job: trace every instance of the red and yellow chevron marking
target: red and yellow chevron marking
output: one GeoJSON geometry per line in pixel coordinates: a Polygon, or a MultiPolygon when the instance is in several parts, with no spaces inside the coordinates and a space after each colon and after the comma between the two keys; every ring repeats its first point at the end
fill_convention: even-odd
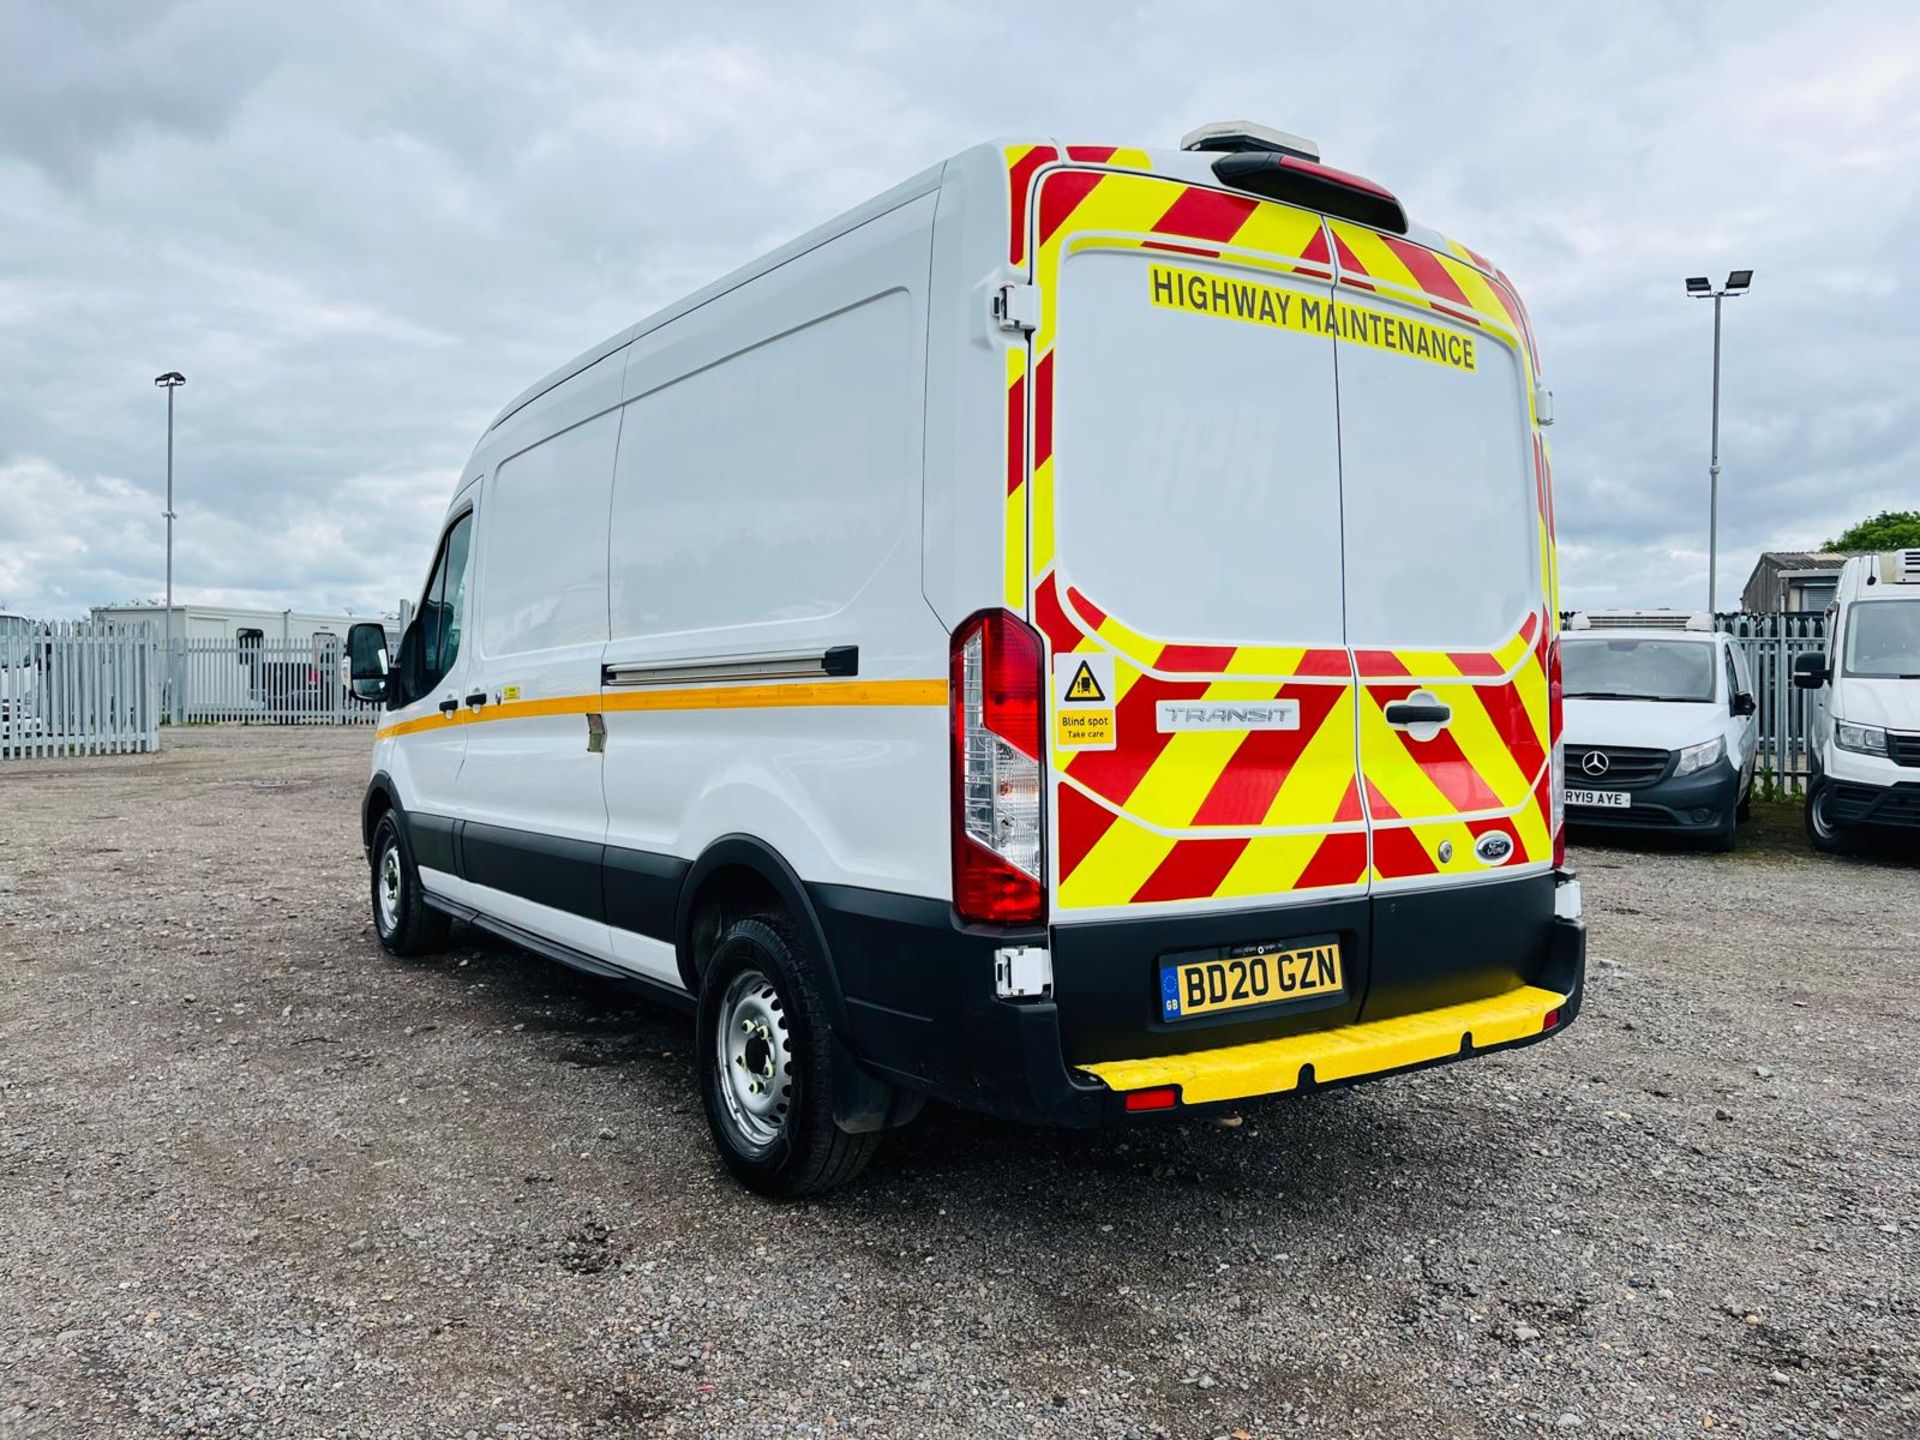
{"type": "Polygon", "coordinates": [[[1356,665],[1361,677],[1360,750],[1374,835],[1373,877],[1382,882],[1448,872],[1486,873],[1473,852],[1474,841],[1489,829],[1504,831],[1515,844],[1509,867],[1548,859],[1551,847],[1546,791],[1551,740],[1547,733],[1546,630],[1539,615],[1528,615],[1509,640],[1490,652],[1357,651],[1356,665]],[[1452,723],[1427,740],[1417,740],[1387,724],[1384,707],[1424,688],[1453,709],[1452,723]],[[1451,842],[1451,858],[1440,860],[1442,842],[1451,842]]]}
{"type": "Polygon", "coordinates": [[[1415,242],[1336,219],[1328,220],[1342,286],[1382,294],[1497,334],[1517,348],[1524,344],[1528,334],[1524,316],[1509,292],[1490,275],[1466,261],[1427,248],[1415,242]]]}
{"type": "MultiPolygon", "coordinates": [[[[1339,889],[1454,870],[1486,873],[1472,846],[1489,829],[1510,836],[1516,866],[1544,859],[1549,852],[1544,620],[1532,614],[1493,651],[1426,652],[1168,644],[1136,631],[1067,584],[1054,568],[1052,418],[1056,284],[1065,254],[1090,247],[1159,250],[1331,281],[1426,308],[1521,351],[1530,406],[1538,372],[1530,321],[1506,277],[1454,241],[1445,253],[1307,211],[1158,177],[1090,168],[1098,164],[1148,169],[1138,152],[1042,145],[1009,148],[1009,261],[1031,265],[1043,311],[1028,352],[1009,349],[1005,591],[1009,607],[1027,606],[1057,655],[1100,647],[1115,655],[1117,749],[1056,751],[1059,904],[1065,909],[1339,889]],[[1298,731],[1159,733],[1154,714],[1160,699],[1295,700],[1302,716],[1298,731]],[[1416,742],[1385,723],[1383,707],[1419,688],[1432,689],[1454,709],[1454,722],[1432,741],[1416,742]],[[1366,784],[1356,774],[1353,737],[1357,727],[1366,784]]],[[[1535,443],[1545,616],[1558,614],[1549,467],[1544,444],[1535,443]]]]}
{"type": "Polygon", "coordinates": [[[1164,645],[1134,632],[1071,587],[1063,598],[1054,572],[1036,588],[1034,616],[1056,655],[1105,648],[1115,653],[1117,749],[1105,751],[1055,751],[1060,904],[1066,909],[1277,893],[1358,885],[1368,871],[1365,823],[1354,772],[1354,695],[1350,662],[1344,650],[1164,645]],[[1287,731],[1159,731],[1155,711],[1161,700],[1280,700],[1299,704],[1300,727],[1287,731]]]}

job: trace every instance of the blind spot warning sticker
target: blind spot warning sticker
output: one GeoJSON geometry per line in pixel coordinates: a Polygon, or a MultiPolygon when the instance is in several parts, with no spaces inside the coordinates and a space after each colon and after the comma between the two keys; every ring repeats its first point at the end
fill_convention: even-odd
{"type": "Polygon", "coordinates": [[[1083,657],[1074,669],[1063,698],[1063,703],[1104,703],[1108,697],[1087,660],[1083,657]]]}
{"type": "Polygon", "coordinates": [[[1112,750],[1116,743],[1114,658],[1108,653],[1057,655],[1054,660],[1055,748],[1063,750],[1112,750]]]}

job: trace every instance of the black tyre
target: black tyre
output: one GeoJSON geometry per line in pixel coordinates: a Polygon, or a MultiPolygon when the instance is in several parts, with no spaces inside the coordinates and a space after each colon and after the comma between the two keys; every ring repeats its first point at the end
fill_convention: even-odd
{"type": "Polygon", "coordinates": [[[847,1134],[833,1120],[831,1039],[811,976],[791,930],[780,916],[761,916],[734,921],[723,934],[702,978],[697,1025],[697,1055],[703,1103],[721,1160],[740,1183],[762,1194],[784,1198],[816,1193],[851,1180],[865,1168],[878,1146],[878,1133],[847,1134]]]}
{"type": "Polygon", "coordinates": [[[1730,818],[1724,826],[1710,835],[1705,843],[1705,848],[1712,853],[1730,853],[1735,850],[1737,841],[1737,819],[1730,818]]]}
{"type": "Polygon", "coordinates": [[[371,851],[371,902],[376,931],[383,947],[396,956],[413,959],[445,948],[450,934],[450,921],[445,914],[427,906],[405,832],[391,810],[376,824],[371,851]]]}
{"type": "Polygon", "coordinates": [[[1749,821],[1752,815],[1752,791],[1750,786],[1741,794],[1736,807],[1735,814],[1736,822],[1743,823],[1749,821]]]}
{"type": "Polygon", "coordinates": [[[1805,810],[1805,825],[1810,842],[1817,851],[1827,854],[1842,855],[1851,853],[1855,849],[1856,837],[1853,828],[1831,817],[1829,786],[1823,777],[1815,777],[1809,785],[1805,810]]]}

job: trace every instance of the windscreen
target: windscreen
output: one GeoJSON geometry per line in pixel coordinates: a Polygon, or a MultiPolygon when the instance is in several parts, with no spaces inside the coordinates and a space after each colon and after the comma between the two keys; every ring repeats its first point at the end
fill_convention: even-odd
{"type": "Polygon", "coordinates": [[[1325,305],[1327,287],[1298,285],[1287,278],[1181,257],[1177,267],[1131,251],[1092,251],[1073,256],[1063,268],[1054,369],[1054,510],[1059,567],[1069,583],[1123,622],[1158,638],[1201,642],[1339,645],[1343,642],[1339,467],[1332,340],[1276,322],[1306,297],[1325,305]]]}
{"type": "Polygon", "coordinates": [[[1920,679],[1920,600],[1856,602],[1848,610],[1845,664],[1845,674],[1866,678],[1897,678],[1920,679]]]}
{"type": "Polygon", "coordinates": [[[1611,639],[1562,639],[1563,690],[1567,699],[1611,699],[1686,702],[1707,702],[1713,700],[1715,647],[1707,643],[1638,637],[1611,639]]]}

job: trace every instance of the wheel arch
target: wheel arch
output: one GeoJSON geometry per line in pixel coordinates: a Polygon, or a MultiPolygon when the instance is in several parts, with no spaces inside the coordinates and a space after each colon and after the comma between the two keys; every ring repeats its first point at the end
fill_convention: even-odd
{"type": "Polygon", "coordinates": [[[707,918],[751,914],[772,902],[787,915],[806,944],[805,953],[819,972],[814,977],[832,1029],[843,1036],[846,1031],[845,999],[825,930],[803,882],[785,858],[769,844],[750,835],[730,834],[715,839],[695,861],[681,884],[674,923],[674,944],[682,982],[690,993],[699,994],[701,968],[717,937],[707,918]]]}
{"type": "Polygon", "coordinates": [[[361,817],[363,847],[370,859],[373,834],[382,816],[391,811],[404,815],[405,808],[400,799],[397,787],[386,771],[378,771],[373,775],[363,798],[361,817]]]}

